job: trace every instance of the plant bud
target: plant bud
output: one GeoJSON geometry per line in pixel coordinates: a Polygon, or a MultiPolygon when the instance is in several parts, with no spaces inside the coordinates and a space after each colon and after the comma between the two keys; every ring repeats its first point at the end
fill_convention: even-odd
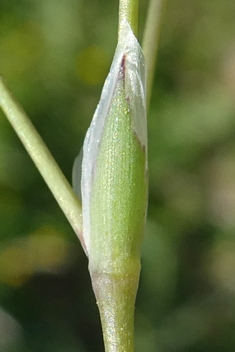
{"type": "MultiPolygon", "coordinates": [[[[146,72],[144,58],[141,48],[131,29],[129,24],[124,22],[120,36],[121,40],[117,46],[110,72],[105,82],[99,103],[84,142],[83,151],[81,188],[82,195],[84,240],[86,250],[89,260],[89,268],[101,315],[103,329],[113,321],[113,328],[124,333],[132,334],[132,328],[126,327],[133,324],[134,301],[138,285],[140,266],[140,254],[146,216],[147,194],[147,133],[145,88],[146,72]],[[126,314],[130,308],[132,313],[126,314]],[[129,322],[126,316],[130,317],[129,322]]],[[[113,344],[114,335],[104,331],[107,346],[113,344]]]]}

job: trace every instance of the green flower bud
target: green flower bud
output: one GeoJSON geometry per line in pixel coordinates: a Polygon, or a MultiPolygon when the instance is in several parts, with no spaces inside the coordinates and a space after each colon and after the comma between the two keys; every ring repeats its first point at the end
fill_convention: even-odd
{"type": "Polygon", "coordinates": [[[140,264],[140,254],[146,214],[147,196],[147,133],[146,110],[145,83],[146,73],[143,53],[128,23],[124,22],[120,38],[124,38],[118,43],[110,72],[105,82],[100,101],[86,136],[83,148],[82,175],[81,185],[83,213],[84,242],[89,261],[89,268],[95,293],[100,310],[107,351],[129,351],[128,347],[132,342],[134,303],[139,280],[140,264]]]}

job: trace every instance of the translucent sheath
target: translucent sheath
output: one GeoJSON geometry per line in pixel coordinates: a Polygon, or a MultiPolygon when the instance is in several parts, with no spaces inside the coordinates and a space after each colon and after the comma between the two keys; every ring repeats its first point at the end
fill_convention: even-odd
{"type": "Polygon", "coordinates": [[[123,21],[120,38],[125,38],[118,44],[110,71],[103,88],[100,101],[86,136],[83,148],[82,175],[81,185],[83,213],[83,234],[86,251],[89,259],[89,266],[92,282],[100,312],[106,348],[108,352],[132,351],[133,341],[133,322],[135,298],[138,285],[140,269],[140,252],[145,222],[147,198],[147,136],[145,92],[145,81],[146,73],[143,53],[128,23],[123,21]]]}

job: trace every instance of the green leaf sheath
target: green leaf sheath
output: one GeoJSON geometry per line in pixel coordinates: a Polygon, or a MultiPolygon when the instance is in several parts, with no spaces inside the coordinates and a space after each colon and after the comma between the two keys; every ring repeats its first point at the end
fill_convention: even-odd
{"type": "Polygon", "coordinates": [[[140,253],[143,233],[144,229],[147,197],[146,156],[146,150],[141,145],[133,129],[129,101],[125,94],[125,61],[123,61],[116,84],[115,93],[110,104],[110,108],[100,144],[97,162],[95,166],[91,197],[90,224],[91,241],[89,257],[89,268],[91,273],[93,286],[100,310],[105,341],[106,351],[126,352],[133,351],[133,321],[135,297],[138,285],[140,268],[140,253]]]}

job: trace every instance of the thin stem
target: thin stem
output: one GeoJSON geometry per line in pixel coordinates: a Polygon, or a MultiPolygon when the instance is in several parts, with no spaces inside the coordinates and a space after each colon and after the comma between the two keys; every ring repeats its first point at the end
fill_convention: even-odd
{"type": "Polygon", "coordinates": [[[139,0],[119,0],[119,42],[120,40],[120,34],[123,20],[126,20],[130,25],[136,37],[137,37],[138,29],[138,16],[139,0]]]}
{"type": "Polygon", "coordinates": [[[163,10],[163,6],[164,0],[150,0],[150,1],[144,34],[143,41],[143,50],[145,57],[147,69],[147,105],[148,107],[150,102],[151,96],[152,88],[156,63],[157,52],[159,40],[159,35],[160,31],[161,19],[163,10]]]}
{"type": "Polygon", "coordinates": [[[92,283],[100,313],[102,324],[105,348],[105,352],[134,352],[134,312],[135,300],[139,279],[139,272],[132,275],[125,273],[122,275],[108,274],[104,273],[92,275],[92,283]]]}
{"type": "Polygon", "coordinates": [[[0,76],[0,106],[22,142],[35,164],[61,208],[82,243],[82,215],[81,204],[72,189],[47,147],[22,108],[10,92],[4,83],[2,78],[0,76]]]}

